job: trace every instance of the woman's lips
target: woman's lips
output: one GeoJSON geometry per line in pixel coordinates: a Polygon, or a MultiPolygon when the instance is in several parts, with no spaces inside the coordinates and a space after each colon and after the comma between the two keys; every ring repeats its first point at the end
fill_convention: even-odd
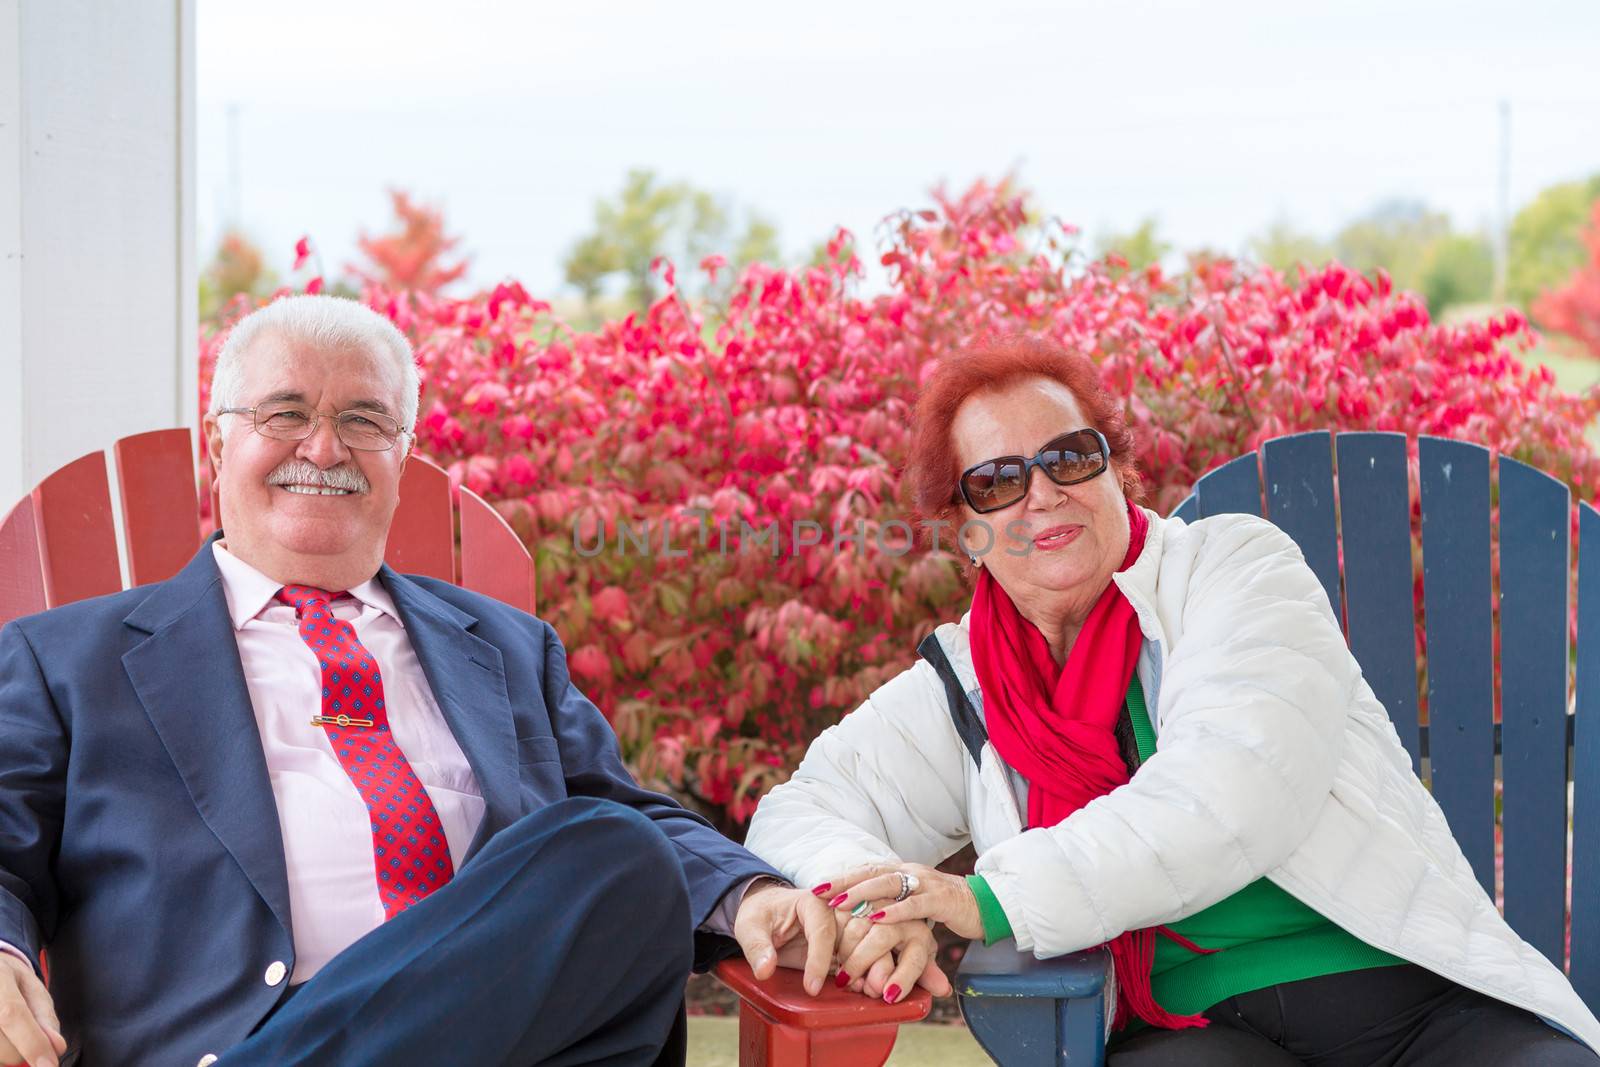
{"type": "Polygon", "coordinates": [[[1051,527],[1041,532],[1033,538],[1033,544],[1036,549],[1043,551],[1049,551],[1058,550],[1070,544],[1081,534],[1084,529],[1083,525],[1072,524],[1051,527]]]}

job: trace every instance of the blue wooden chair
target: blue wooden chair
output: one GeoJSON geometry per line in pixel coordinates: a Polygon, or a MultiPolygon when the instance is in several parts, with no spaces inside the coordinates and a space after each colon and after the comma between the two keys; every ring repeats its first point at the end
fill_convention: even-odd
{"type": "MultiPolygon", "coordinates": [[[[1482,885],[1494,895],[1495,781],[1503,783],[1503,914],[1515,931],[1555,962],[1564,960],[1569,818],[1572,826],[1571,981],[1587,1005],[1600,1008],[1600,511],[1580,503],[1576,657],[1569,646],[1570,494],[1563,482],[1502,455],[1494,487],[1489,450],[1472,444],[1427,436],[1419,441],[1428,725],[1420,725],[1406,440],[1402,434],[1313,432],[1281,437],[1208,473],[1174,514],[1187,520],[1236,511],[1265,516],[1294,538],[1344,620],[1351,649],[1389,714],[1419,776],[1428,782],[1482,885]],[[1502,723],[1495,723],[1494,621],[1491,615],[1491,501],[1499,504],[1502,723]],[[1569,705],[1569,673],[1575,664],[1575,697],[1569,705]]],[[[975,941],[962,961],[956,984],[968,1026],[984,1049],[1001,1064],[1102,1064],[1109,952],[1100,948],[1040,962],[1006,942],[987,948],[975,941]]]]}

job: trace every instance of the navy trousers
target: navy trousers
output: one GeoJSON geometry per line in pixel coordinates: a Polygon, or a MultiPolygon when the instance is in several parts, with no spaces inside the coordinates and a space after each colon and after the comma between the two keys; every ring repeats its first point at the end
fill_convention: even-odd
{"type": "Polygon", "coordinates": [[[1227,998],[1203,1013],[1211,1022],[1206,1028],[1143,1031],[1108,1047],[1108,1067],[1471,1067],[1600,1067],[1600,1056],[1527,1012],[1459,986],[1416,965],[1407,964],[1333,974],[1272,986],[1227,998]]]}
{"type": "Polygon", "coordinates": [[[499,833],[444,887],[356,942],[297,990],[255,1033],[221,1057],[220,1067],[251,1065],[428,1065],[651,1065],[677,1022],[693,949],[687,890],[679,859],[665,836],[645,817],[618,803],[577,797],[530,814],[499,833]]]}

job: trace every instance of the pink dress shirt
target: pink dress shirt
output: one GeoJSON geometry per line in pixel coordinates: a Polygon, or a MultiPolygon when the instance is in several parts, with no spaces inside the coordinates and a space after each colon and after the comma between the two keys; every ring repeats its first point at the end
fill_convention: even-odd
{"type": "MultiPolygon", "coordinates": [[[[221,543],[213,544],[278,813],[287,873],[295,957],[290,983],[307,981],[334,956],[385,921],[377,888],[369,816],[362,798],[337,760],[324,729],[308,722],[320,706],[321,682],[317,660],[299,635],[295,609],[275,599],[280,585],[229,553],[221,543]]],[[[442,715],[388,592],[375,578],[349,590],[350,597],[333,602],[334,615],[351,622],[360,641],[375,658],[382,675],[391,731],[439,814],[454,866],[459,869],[486,808],[473,772],[442,715]]]]}

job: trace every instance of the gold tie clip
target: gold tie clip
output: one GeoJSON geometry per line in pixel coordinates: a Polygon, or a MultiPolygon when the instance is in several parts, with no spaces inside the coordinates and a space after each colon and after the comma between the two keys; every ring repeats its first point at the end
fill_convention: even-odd
{"type": "Polygon", "coordinates": [[[352,726],[371,727],[375,725],[374,719],[355,718],[342,714],[335,716],[315,716],[309,721],[314,725],[348,727],[352,726]]]}

